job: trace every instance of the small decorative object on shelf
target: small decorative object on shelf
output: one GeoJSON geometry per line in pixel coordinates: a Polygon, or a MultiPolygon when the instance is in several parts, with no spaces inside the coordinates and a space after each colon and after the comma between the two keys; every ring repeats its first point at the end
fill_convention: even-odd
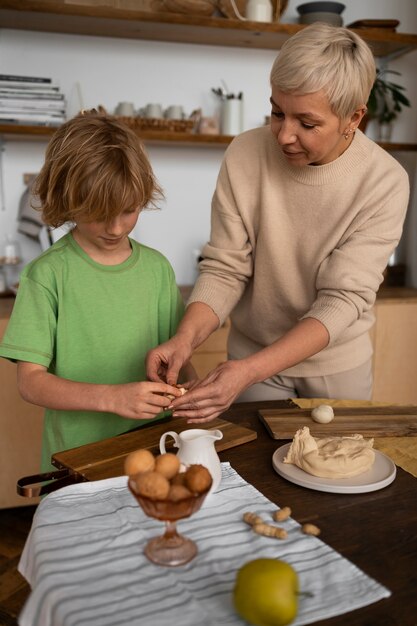
{"type": "Polygon", "coordinates": [[[135,130],[159,131],[172,132],[192,133],[194,131],[195,123],[194,119],[168,119],[164,118],[120,117],[119,119],[130,127],[135,130]]]}
{"type": "MultiPolygon", "coordinates": [[[[249,19],[254,19],[248,15],[248,5],[252,0],[217,0],[217,6],[222,15],[232,19],[239,19],[237,12],[249,19]]],[[[288,0],[271,0],[273,14],[271,19],[266,21],[279,21],[280,17],[288,6],[288,0]]]]}
{"type": "Polygon", "coordinates": [[[225,82],[221,80],[223,87],[215,88],[211,90],[216,96],[220,98],[221,104],[220,112],[221,124],[221,133],[224,135],[235,135],[241,133],[243,130],[243,92],[236,94],[230,92],[225,82]]]}
{"type": "Polygon", "coordinates": [[[387,74],[401,75],[399,71],[387,70],[378,70],[376,79],[372,88],[367,105],[368,109],[367,116],[369,120],[375,119],[379,123],[380,129],[379,141],[389,141],[391,137],[392,122],[396,119],[404,106],[411,107],[409,99],[404,94],[405,88],[399,84],[388,81],[383,77],[387,74]]]}
{"type": "MultiPolygon", "coordinates": [[[[165,132],[188,133],[194,132],[196,125],[196,121],[192,113],[189,119],[172,119],[161,117],[137,117],[116,115],[115,117],[131,128],[136,131],[154,131],[165,132]]],[[[98,105],[96,110],[104,115],[107,113],[106,109],[102,105],[98,105]]],[[[144,112],[146,116],[149,107],[161,106],[159,105],[146,105],[144,112]]],[[[162,106],[161,108],[161,115],[163,115],[162,106]]]]}
{"type": "Polygon", "coordinates": [[[6,238],[6,242],[4,248],[4,255],[0,257],[0,265],[17,265],[21,262],[20,251],[20,247],[17,241],[14,240],[13,235],[7,233],[6,238]]]}
{"type": "Polygon", "coordinates": [[[337,2],[323,1],[321,2],[310,2],[297,6],[297,10],[300,15],[299,20],[299,24],[310,24],[319,21],[329,23],[335,26],[343,26],[343,19],[341,15],[345,8],[344,4],[337,2]]]}

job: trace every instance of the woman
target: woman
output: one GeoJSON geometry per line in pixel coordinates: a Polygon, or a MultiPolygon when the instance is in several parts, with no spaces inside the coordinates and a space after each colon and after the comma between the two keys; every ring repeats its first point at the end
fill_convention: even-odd
{"type": "Polygon", "coordinates": [[[286,41],[271,70],[271,126],[248,131],[234,139],[226,152],[213,198],[211,239],[203,251],[199,277],[176,335],[148,354],[147,368],[149,379],[175,382],[180,368],[196,348],[230,315],[229,358],[184,396],[172,402],[173,416],[188,416],[190,422],[209,421],[228,408],[233,401],[270,400],[301,396],[370,400],[372,391],[371,346],[368,332],[373,322],[372,307],[388,261],[399,240],[408,202],[409,188],[407,175],[398,162],[358,130],[376,73],[373,56],[366,43],[350,30],[314,23],[286,41]]]}

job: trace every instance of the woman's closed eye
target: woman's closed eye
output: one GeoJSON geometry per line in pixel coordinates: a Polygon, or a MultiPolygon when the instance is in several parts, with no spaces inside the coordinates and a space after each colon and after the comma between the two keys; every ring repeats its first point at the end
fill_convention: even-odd
{"type": "MultiPolygon", "coordinates": [[[[276,111],[272,110],[270,114],[279,120],[283,120],[285,119],[285,115],[284,113],[280,111],[276,111]]],[[[307,130],[311,130],[315,128],[317,124],[304,122],[300,120],[299,121],[301,126],[307,130]]]]}

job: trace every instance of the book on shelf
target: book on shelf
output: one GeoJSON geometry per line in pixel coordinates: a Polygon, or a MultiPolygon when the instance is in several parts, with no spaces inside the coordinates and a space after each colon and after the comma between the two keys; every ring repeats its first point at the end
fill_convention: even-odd
{"type": "Polygon", "coordinates": [[[51,78],[41,77],[21,76],[9,74],[0,74],[0,88],[17,89],[24,92],[39,89],[46,92],[49,92],[59,91],[59,85],[53,82],[51,78]]]}
{"type": "Polygon", "coordinates": [[[39,99],[43,99],[60,100],[64,99],[64,95],[58,91],[53,91],[49,89],[31,89],[21,90],[17,88],[0,87],[0,98],[9,98],[30,99],[34,98],[39,99]]]}
{"type": "Polygon", "coordinates": [[[58,126],[66,121],[65,115],[60,114],[40,113],[20,113],[12,112],[6,113],[0,111],[0,124],[15,124],[44,125],[54,125],[58,126]]]}
{"type": "Polygon", "coordinates": [[[56,83],[48,85],[40,83],[24,83],[9,81],[5,81],[0,79],[0,88],[12,88],[16,89],[17,88],[22,91],[30,91],[35,89],[39,89],[45,92],[51,92],[59,91],[60,87],[56,83]]]}
{"type": "Polygon", "coordinates": [[[50,84],[52,83],[52,79],[48,77],[41,77],[25,76],[6,74],[0,74],[0,81],[16,82],[23,83],[33,83],[50,84]]]}
{"type": "Polygon", "coordinates": [[[16,111],[20,110],[23,112],[27,110],[48,110],[65,111],[65,100],[45,100],[29,99],[25,100],[4,98],[0,96],[0,111],[7,110],[12,110],[16,111]]]}

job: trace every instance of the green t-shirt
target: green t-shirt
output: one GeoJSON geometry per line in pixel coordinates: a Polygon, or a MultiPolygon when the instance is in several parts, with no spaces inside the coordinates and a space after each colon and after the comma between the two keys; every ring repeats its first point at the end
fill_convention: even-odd
{"type": "MultiPolygon", "coordinates": [[[[131,239],[132,253],[126,261],[118,265],[108,266],[97,263],[86,254],[69,233],[26,267],[22,273],[18,293],[11,318],[0,346],[0,355],[15,361],[25,361],[42,365],[57,376],[75,381],[100,384],[118,384],[146,380],[145,356],[150,349],[169,339],[175,332],[184,310],[182,299],[176,284],[174,272],[166,258],[158,252],[131,239]]],[[[53,453],[120,434],[149,421],[123,418],[117,414],[86,411],[67,411],[46,409],[42,451],[42,472],[51,469],[50,459],[53,453]]]]}

